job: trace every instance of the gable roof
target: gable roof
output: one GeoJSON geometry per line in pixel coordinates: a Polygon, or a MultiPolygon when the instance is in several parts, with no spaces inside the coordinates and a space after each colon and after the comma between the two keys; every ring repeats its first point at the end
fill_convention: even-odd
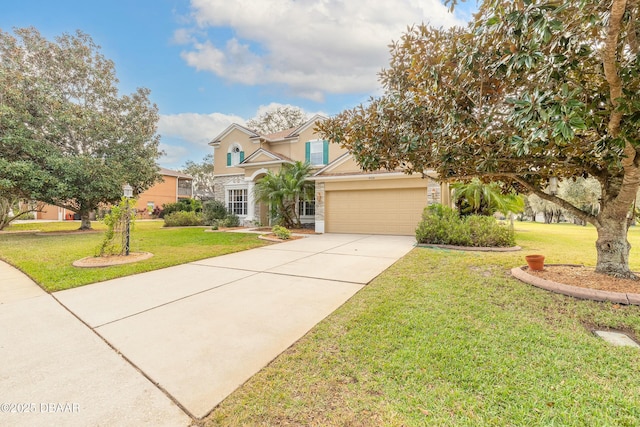
{"type": "Polygon", "coordinates": [[[306,122],[301,125],[297,128],[291,133],[292,137],[294,135],[296,136],[318,121],[323,121],[327,119],[327,117],[319,114],[316,114],[306,122]]]}
{"type": "Polygon", "coordinates": [[[158,172],[161,175],[166,176],[170,176],[187,179],[192,179],[194,178],[190,175],[177,171],[176,171],[161,167],[158,172]]]}
{"type": "Polygon", "coordinates": [[[272,142],[283,141],[289,139],[297,138],[301,132],[313,125],[318,121],[326,120],[328,118],[319,114],[317,114],[299,126],[295,128],[291,128],[270,134],[260,135],[256,134],[250,139],[256,139],[268,142],[272,142]]]}
{"type": "Polygon", "coordinates": [[[262,165],[278,164],[287,163],[293,163],[294,161],[290,158],[284,155],[270,151],[260,147],[250,155],[241,162],[237,167],[244,167],[262,165]],[[271,159],[267,161],[253,161],[263,155],[271,159]]]}
{"type": "Polygon", "coordinates": [[[331,171],[353,158],[352,154],[350,152],[346,152],[327,165],[316,172],[313,176],[331,175],[331,171]]]}
{"type": "Polygon", "coordinates": [[[239,124],[233,123],[224,130],[218,135],[211,140],[208,144],[212,146],[220,143],[222,139],[234,130],[239,130],[246,134],[251,138],[260,137],[257,133],[239,124]]]}

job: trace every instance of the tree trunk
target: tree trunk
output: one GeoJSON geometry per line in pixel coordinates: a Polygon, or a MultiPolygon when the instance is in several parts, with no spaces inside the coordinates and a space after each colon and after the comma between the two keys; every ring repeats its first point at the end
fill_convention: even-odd
{"type": "Polygon", "coordinates": [[[627,240],[628,222],[626,218],[621,219],[608,216],[599,218],[599,225],[596,226],[598,234],[598,238],[596,242],[597,258],[596,272],[603,273],[614,277],[638,279],[629,269],[629,255],[631,246],[627,240]]]}
{"type": "Polygon", "coordinates": [[[92,229],[90,217],[90,211],[86,210],[82,210],[78,213],[80,214],[81,222],[80,230],[88,230],[92,229]]]}

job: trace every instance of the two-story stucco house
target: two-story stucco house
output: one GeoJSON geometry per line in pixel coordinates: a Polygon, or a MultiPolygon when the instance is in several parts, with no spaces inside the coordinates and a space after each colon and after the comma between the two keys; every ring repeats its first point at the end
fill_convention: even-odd
{"type": "Polygon", "coordinates": [[[277,171],[284,164],[300,160],[312,163],[314,170],[311,178],[316,184],[314,201],[301,203],[300,210],[303,222],[314,223],[316,232],[387,234],[400,234],[413,235],[424,208],[431,203],[448,203],[449,191],[445,184],[441,185],[429,178],[424,179],[419,175],[410,176],[399,172],[378,171],[373,173],[366,173],[361,170],[348,152],[337,144],[324,140],[315,131],[316,124],[326,117],[317,115],[298,127],[269,135],[261,135],[238,124],[231,125],[209,143],[214,149],[214,184],[215,198],[224,201],[230,211],[238,215],[244,224],[269,224],[268,207],[256,202],[254,196],[254,185],[269,171],[277,171]]]}

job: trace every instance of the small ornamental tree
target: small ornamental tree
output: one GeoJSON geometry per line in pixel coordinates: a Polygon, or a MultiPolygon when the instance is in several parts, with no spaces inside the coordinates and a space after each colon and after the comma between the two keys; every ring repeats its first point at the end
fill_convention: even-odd
{"type": "Polygon", "coordinates": [[[107,230],[104,235],[103,241],[98,249],[98,256],[121,255],[127,255],[128,249],[127,245],[130,241],[130,234],[134,224],[135,218],[133,214],[135,207],[135,200],[122,197],[120,203],[112,207],[109,213],[105,215],[104,220],[107,230]]]}
{"type": "Polygon", "coordinates": [[[629,268],[630,245],[627,240],[632,208],[640,182],[640,2],[623,0],[600,1],[594,0],[549,1],[537,0],[484,0],[468,28],[436,29],[425,26],[412,27],[399,41],[392,43],[390,67],[379,74],[385,94],[318,125],[324,136],[347,147],[364,170],[401,169],[408,173],[435,170],[443,180],[468,180],[475,176],[486,182],[500,180],[504,189],[514,188],[553,202],[574,216],[594,225],[598,233],[596,271],[618,277],[636,278],[629,268]],[[566,179],[580,176],[596,178],[601,190],[600,211],[584,210],[559,195],[544,191],[551,178],[566,179]]]}

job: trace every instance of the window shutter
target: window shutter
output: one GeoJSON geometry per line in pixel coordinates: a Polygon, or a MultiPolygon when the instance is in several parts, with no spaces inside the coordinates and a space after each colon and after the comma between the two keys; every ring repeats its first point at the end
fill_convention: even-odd
{"type": "Polygon", "coordinates": [[[309,163],[310,161],[310,142],[306,142],[305,145],[305,162],[309,163]]]}
{"type": "Polygon", "coordinates": [[[323,143],[323,164],[326,165],[329,163],[329,142],[328,140],[324,140],[323,143]]]}
{"type": "Polygon", "coordinates": [[[232,154],[231,153],[227,153],[227,166],[231,166],[232,156],[232,154]]]}
{"type": "Polygon", "coordinates": [[[242,163],[244,161],[245,157],[245,153],[246,152],[242,151],[238,154],[240,154],[240,163],[242,163]]]}

